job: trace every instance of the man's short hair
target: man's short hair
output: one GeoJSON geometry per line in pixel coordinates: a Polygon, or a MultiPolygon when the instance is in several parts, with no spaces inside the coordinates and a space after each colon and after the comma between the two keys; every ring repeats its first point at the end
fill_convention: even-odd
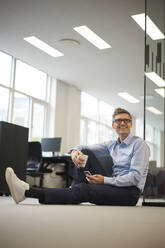
{"type": "Polygon", "coordinates": [[[132,116],[131,115],[127,110],[120,108],[116,108],[113,114],[112,119],[114,120],[116,115],[121,114],[128,114],[131,120],[132,120],[132,116]]]}

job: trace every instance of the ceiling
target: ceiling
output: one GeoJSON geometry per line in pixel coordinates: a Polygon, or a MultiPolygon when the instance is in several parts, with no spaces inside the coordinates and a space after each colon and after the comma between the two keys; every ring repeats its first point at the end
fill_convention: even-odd
{"type": "Polygon", "coordinates": [[[6,0],[1,0],[0,9],[0,31],[1,35],[0,42],[0,50],[4,51],[45,72],[65,82],[76,86],[80,89],[116,107],[120,106],[128,109],[136,117],[143,117],[143,104],[144,60],[144,33],[132,19],[131,15],[144,12],[144,0],[72,0],[16,0],[12,1],[6,0]],[[73,30],[74,26],[86,25],[113,47],[109,49],[100,50],[95,47],[73,30]],[[33,35],[64,53],[64,57],[53,58],[24,41],[22,38],[33,35]],[[116,92],[126,91],[140,100],[140,103],[132,104],[127,102],[119,97],[116,92]],[[80,42],[80,46],[67,42],[59,42],[59,40],[65,38],[75,39],[80,42]]]}

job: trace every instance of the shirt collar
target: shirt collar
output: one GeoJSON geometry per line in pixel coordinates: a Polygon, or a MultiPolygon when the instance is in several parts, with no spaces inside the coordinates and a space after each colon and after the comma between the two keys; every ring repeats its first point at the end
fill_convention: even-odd
{"type": "Polygon", "coordinates": [[[126,137],[128,138],[126,138],[121,142],[120,143],[119,138],[115,141],[119,144],[124,143],[127,145],[130,144],[133,136],[131,133],[126,137]]]}

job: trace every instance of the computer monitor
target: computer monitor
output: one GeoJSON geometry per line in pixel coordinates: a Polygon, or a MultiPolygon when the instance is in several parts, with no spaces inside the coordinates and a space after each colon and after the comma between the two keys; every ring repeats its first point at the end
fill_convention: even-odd
{"type": "Polygon", "coordinates": [[[42,138],[41,141],[42,152],[52,152],[53,156],[54,156],[58,153],[60,152],[61,146],[61,142],[62,138],[60,137],[56,137],[54,138],[42,138]]]}

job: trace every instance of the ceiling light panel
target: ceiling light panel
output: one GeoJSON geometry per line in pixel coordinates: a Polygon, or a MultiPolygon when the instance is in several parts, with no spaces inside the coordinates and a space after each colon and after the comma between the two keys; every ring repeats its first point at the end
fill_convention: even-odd
{"type": "Polygon", "coordinates": [[[99,36],[86,26],[84,25],[82,26],[74,27],[73,29],[81,35],[90,42],[98,48],[102,50],[103,49],[111,48],[111,46],[102,39],[99,36]]]}
{"type": "Polygon", "coordinates": [[[50,46],[46,43],[42,41],[36,37],[35,36],[31,36],[29,37],[25,37],[24,40],[28,42],[34,46],[38,48],[48,54],[53,57],[59,57],[64,55],[64,54],[50,46]]]}
{"type": "Polygon", "coordinates": [[[165,82],[157,73],[153,72],[145,72],[145,75],[159,87],[164,87],[165,86],[165,82]]]}
{"type": "Polygon", "coordinates": [[[131,103],[137,103],[140,101],[126,92],[119,92],[118,95],[127,101],[131,103]]]}
{"type": "Polygon", "coordinates": [[[155,90],[158,94],[164,98],[165,96],[165,88],[158,88],[160,89],[155,89],[155,90]]]}
{"type": "MultiPolygon", "coordinates": [[[[165,37],[164,35],[154,23],[150,18],[149,16],[146,16],[146,33],[150,36],[152,40],[155,40],[164,39],[165,37]]],[[[138,25],[145,31],[145,15],[143,12],[142,14],[134,15],[131,16],[138,25]]]]}
{"type": "Polygon", "coordinates": [[[162,115],[162,112],[155,108],[156,107],[151,106],[149,107],[146,108],[146,109],[154,114],[158,115],[162,115]]]}

